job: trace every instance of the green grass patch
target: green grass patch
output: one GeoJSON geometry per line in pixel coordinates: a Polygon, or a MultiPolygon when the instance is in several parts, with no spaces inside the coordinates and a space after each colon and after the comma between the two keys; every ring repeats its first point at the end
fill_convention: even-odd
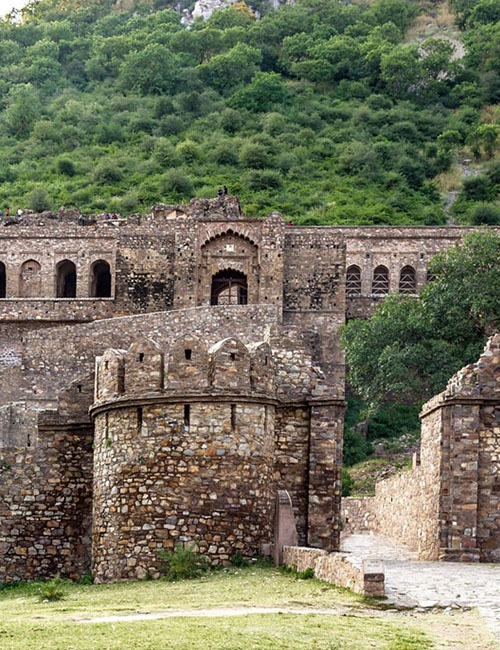
{"type": "Polygon", "coordinates": [[[312,615],[273,614],[209,619],[175,619],[106,624],[55,624],[45,621],[28,624],[10,623],[0,628],[1,641],[3,650],[13,650],[33,648],[40,650],[87,650],[92,649],[121,650],[157,650],[162,647],[171,650],[184,650],[205,647],[214,650],[347,650],[424,650],[432,647],[426,635],[412,627],[367,618],[312,615]]]}

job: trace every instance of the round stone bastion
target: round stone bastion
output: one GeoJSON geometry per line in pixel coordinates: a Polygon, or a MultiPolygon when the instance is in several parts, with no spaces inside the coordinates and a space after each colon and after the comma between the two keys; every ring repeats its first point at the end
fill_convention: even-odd
{"type": "Polygon", "coordinates": [[[271,542],[275,488],[273,479],[275,406],[275,367],[272,351],[267,343],[261,342],[246,346],[238,338],[227,338],[208,348],[201,338],[188,334],[162,348],[146,338],[135,341],[127,351],[108,349],[96,362],[95,402],[91,408],[95,431],[94,452],[92,568],[96,582],[158,577],[162,564],[159,551],[189,544],[211,559],[212,564],[227,564],[238,549],[245,556],[254,556],[271,542]]]}

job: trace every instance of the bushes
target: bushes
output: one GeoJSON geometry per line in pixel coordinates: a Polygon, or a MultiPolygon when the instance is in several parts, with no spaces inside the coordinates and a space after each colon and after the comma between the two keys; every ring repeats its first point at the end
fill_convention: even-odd
{"type": "Polygon", "coordinates": [[[54,578],[40,585],[38,595],[40,602],[55,602],[64,599],[66,595],[66,591],[64,588],[64,582],[57,574],[54,578]]]}
{"type": "Polygon", "coordinates": [[[277,172],[272,170],[254,170],[246,173],[243,178],[243,182],[246,187],[251,190],[257,190],[276,189],[281,187],[282,183],[281,175],[277,172]]]}
{"type": "Polygon", "coordinates": [[[102,160],[97,166],[94,173],[94,180],[100,184],[105,184],[117,182],[123,178],[123,174],[117,163],[111,160],[102,160]]]}
{"type": "Polygon", "coordinates": [[[35,187],[30,192],[27,197],[27,207],[35,212],[42,212],[51,208],[50,201],[47,191],[42,187],[35,187]]]}
{"type": "Polygon", "coordinates": [[[179,545],[172,552],[164,549],[158,553],[159,557],[164,563],[162,570],[165,571],[165,579],[169,581],[176,581],[186,579],[192,579],[200,577],[209,571],[210,565],[208,558],[197,553],[193,547],[184,547],[179,545]]]}
{"type": "Polygon", "coordinates": [[[471,222],[475,225],[500,225],[500,208],[492,204],[486,203],[480,203],[472,208],[471,213],[471,222]]]}
{"type": "Polygon", "coordinates": [[[194,191],[192,182],[189,176],[180,170],[172,168],[170,169],[162,176],[160,184],[160,192],[165,195],[172,195],[176,198],[183,199],[189,199],[194,195],[194,191]]]}
{"type": "Polygon", "coordinates": [[[76,172],[74,164],[72,160],[68,158],[60,158],[57,162],[57,168],[59,173],[64,175],[70,177],[74,176],[76,172]]]}
{"type": "Polygon", "coordinates": [[[351,476],[347,469],[343,468],[342,471],[342,497],[347,497],[351,495],[354,484],[354,481],[351,476]]]}

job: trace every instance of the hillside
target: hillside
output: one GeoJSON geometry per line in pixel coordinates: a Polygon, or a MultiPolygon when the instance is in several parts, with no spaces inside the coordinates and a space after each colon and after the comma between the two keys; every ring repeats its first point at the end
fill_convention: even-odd
{"type": "Polygon", "coordinates": [[[265,1],[252,3],[262,16],[259,20],[245,4],[214,13],[210,21],[196,23],[188,30],[181,23],[181,13],[170,9],[167,1],[114,3],[110,0],[42,0],[29,5],[19,23],[13,16],[0,23],[0,207],[41,209],[74,206],[88,212],[104,210],[126,214],[147,209],[156,201],[175,202],[195,196],[213,196],[222,184],[241,197],[246,211],[260,215],[277,208],[300,223],[397,224],[481,223],[499,221],[498,196],[500,165],[493,160],[498,148],[500,85],[500,11],[496,0],[453,0],[460,37],[466,48],[465,57],[457,56],[452,40],[413,38],[420,28],[443,14],[444,3],[391,0],[345,4],[330,0],[303,0],[273,12],[265,1]],[[461,169],[476,165],[482,172],[463,181],[461,169]],[[454,192],[448,215],[443,209],[450,192],[454,192]]]}

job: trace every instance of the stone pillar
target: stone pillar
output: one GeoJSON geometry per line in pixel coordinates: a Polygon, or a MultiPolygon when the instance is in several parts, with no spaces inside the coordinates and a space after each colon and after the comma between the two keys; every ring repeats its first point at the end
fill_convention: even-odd
{"type": "Polygon", "coordinates": [[[479,476],[478,472],[480,408],[478,403],[464,403],[445,404],[442,408],[442,430],[443,452],[441,500],[440,560],[479,561],[480,550],[477,543],[478,523],[478,498],[479,476]]]}
{"type": "Polygon", "coordinates": [[[342,439],[344,416],[344,406],[342,401],[319,401],[311,404],[308,486],[307,539],[308,546],[321,548],[328,551],[334,551],[339,549],[342,462],[342,439]]]}
{"type": "Polygon", "coordinates": [[[259,283],[259,303],[266,304],[273,304],[278,306],[282,313],[283,305],[283,260],[284,238],[284,221],[280,214],[276,212],[270,215],[263,221],[261,235],[261,243],[259,251],[260,285],[259,283]]]}

